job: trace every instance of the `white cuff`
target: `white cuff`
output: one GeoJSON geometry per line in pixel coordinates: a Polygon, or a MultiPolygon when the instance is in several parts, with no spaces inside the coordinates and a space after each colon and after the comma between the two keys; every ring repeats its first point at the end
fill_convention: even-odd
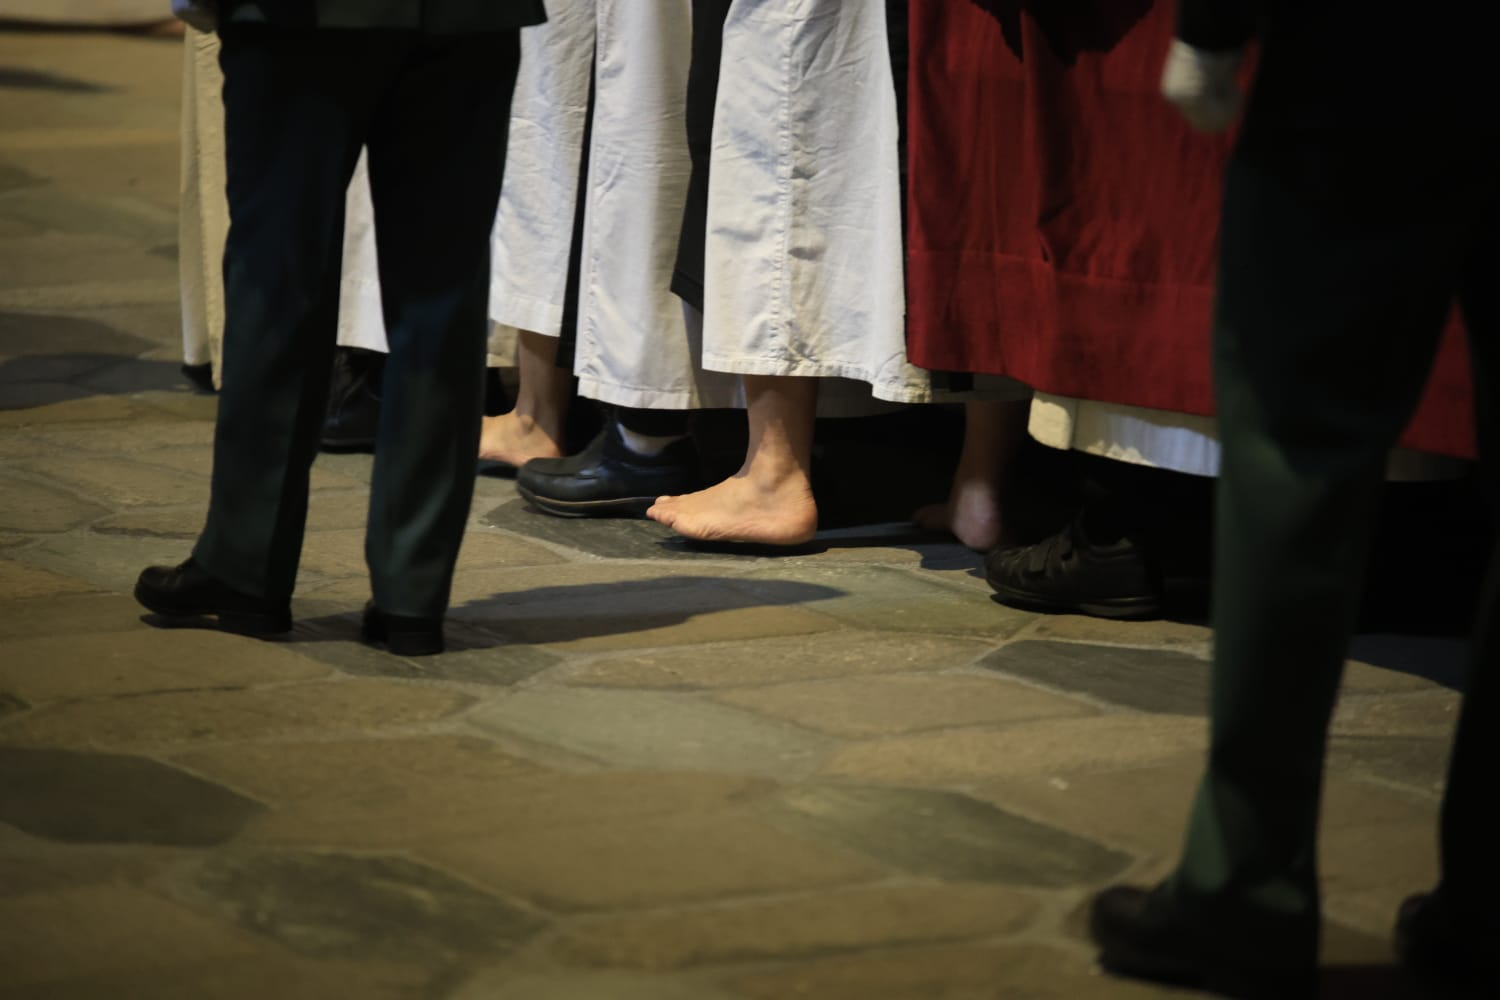
{"type": "Polygon", "coordinates": [[[1242,96],[1238,83],[1238,76],[1244,55],[1243,48],[1227,52],[1210,52],[1192,47],[1179,39],[1174,38],[1164,66],[1161,85],[1162,93],[1188,120],[1196,129],[1207,132],[1218,132],[1229,128],[1237,119],[1242,103],[1242,96]]]}

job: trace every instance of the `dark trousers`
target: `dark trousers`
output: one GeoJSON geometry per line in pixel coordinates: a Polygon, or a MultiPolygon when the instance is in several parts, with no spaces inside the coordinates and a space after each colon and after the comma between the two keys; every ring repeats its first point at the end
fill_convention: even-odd
{"type": "Polygon", "coordinates": [[[345,193],[362,145],[367,147],[388,349],[368,514],[366,554],[376,604],[393,615],[432,616],[444,613],[472,495],[482,402],[489,278],[489,240],[502,179],[510,101],[519,62],[518,31],[438,37],[397,30],[316,31],[235,24],[222,33],[230,226],[225,258],[224,382],[219,405],[210,511],[193,556],[208,572],[247,594],[279,600],[293,591],[306,519],[309,479],[325,408],[335,344],[345,193]]]}
{"type": "MultiPolygon", "coordinates": [[[[1480,439],[1492,506],[1499,497],[1500,316],[1495,283],[1500,263],[1500,140],[1475,128],[1432,128],[1420,135],[1341,129],[1256,128],[1255,108],[1228,170],[1215,327],[1215,374],[1224,454],[1217,506],[1211,750],[1179,868],[1168,886],[1180,903],[1226,933],[1223,946],[1265,960],[1307,961],[1318,947],[1316,830],[1328,729],[1369,557],[1384,461],[1418,401],[1452,302],[1459,301],[1472,341],[1480,439]]],[[[1489,909],[1500,888],[1495,812],[1487,807],[1500,754],[1500,580],[1493,557],[1472,646],[1472,666],[1444,801],[1441,839],[1444,891],[1476,927],[1499,931],[1489,909]]]]}

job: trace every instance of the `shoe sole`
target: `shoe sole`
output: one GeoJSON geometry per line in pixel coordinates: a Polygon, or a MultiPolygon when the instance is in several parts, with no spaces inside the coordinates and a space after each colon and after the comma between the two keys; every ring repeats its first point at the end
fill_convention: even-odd
{"type": "Polygon", "coordinates": [[[392,655],[406,657],[419,657],[437,655],[445,652],[446,647],[444,637],[421,633],[398,633],[378,637],[367,634],[363,637],[368,644],[381,646],[392,655]]]}
{"type": "Polygon", "coordinates": [[[998,583],[987,574],[986,579],[995,594],[1003,603],[1023,609],[1053,614],[1080,614],[1112,620],[1143,620],[1161,617],[1163,602],[1159,595],[1140,595],[1071,602],[1065,602],[998,583]]]}
{"type": "Polygon", "coordinates": [[[391,655],[407,657],[419,657],[441,654],[446,650],[445,638],[442,633],[399,631],[392,634],[383,624],[374,626],[366,622],[361,625],[361,638],[366,644],[383,647],[391,655]]]}
{"type": "Polygon", "coordinates": [[[1168,963],[1134,954],[1101,950],[1097,958],[1098,965],[1107,972],[1121,977],[1203,992],[1230,1000],[1313,1000],[1318,994],[1317,977],[1315,973],[1307,980],[1298,978],[1249,980],[1242,976],[1178,963],[1168,963]]]}
{"type": "Polygon", "coordinates": [[[550,515],[567,518],[611,517],[629,517],[642,518],[658,497],[634,497],[587,501],[566,501],[543,497],[518,484],[516,488],[519,495],[534,507],[550,515]]]}
{"type": "Polygon", "coordinates": [[[183,621],[195,619],[214,618],[223,631],[250,636],[276,635],[292,631],[292,620],[289,613],[284,615],[254,612],[199,610],[168,606],[151,599],[138,584],[134,591],[134,598],[146,609],[164,618],[183,621]]]}
{"type": "Polygon", "coordinates": [[[321,451],[334,454],[368,452],[373,452],[375,447],[374,440],[359,439],[341,440],[322,439],[318,444],[321,451]]]}

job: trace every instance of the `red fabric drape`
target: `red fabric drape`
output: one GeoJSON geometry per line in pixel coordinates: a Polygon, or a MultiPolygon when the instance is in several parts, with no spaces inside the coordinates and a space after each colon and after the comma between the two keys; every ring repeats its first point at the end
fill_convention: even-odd
{"type": "MultiPolygon", "coordinates": [[[[928,369],[1008,375],[1041,390],[1075,397],[1203,415],[1213,413],[1208,340],[1222,171],[1231,140],[1195,134],[1157,93],[1160,71],[1172,33],[1172,4],[1136,2],[1141,18],[1118,16],[1121,4],[1104,4],[1113,14],[1080,31],[1081,21],[1041,23],[1016,0],[910,0],[908,303],[911,361],[928,369]]],[[[1428,392],[1403,444],[1441,453],[1472,457],[1475,448],[1467,354],[1456,322],[1449,330],[1428,392]]]]}

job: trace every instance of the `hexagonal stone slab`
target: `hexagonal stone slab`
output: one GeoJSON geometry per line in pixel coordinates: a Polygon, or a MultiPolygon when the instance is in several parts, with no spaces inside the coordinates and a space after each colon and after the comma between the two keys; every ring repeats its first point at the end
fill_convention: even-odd
{"type": "Polygon", "coordinates": [[[777,718],[784,718],[810,729],[836,736],[859,738],[922,730],[1095,714],[1097,709],[1086,702],[1002,677],[900,675],[809,681],[727,692],[716,696],[720,701],[777,718]]]}
{"type": "Polygon", "coordinates": [[[451,1000],[590,1000],[740,1000],[704,982],[620,972],[588,972],[520,973],[508,968],[500,968],[477,975],[452,995],[451,1000]]]}
{"type": "Polygon", "coordinates": [[[828,739],[795,726],[689,696],[648,692],[541,688],[521,691],[473,710],[468,721],[487,731],[513,734],[543,745],[556,747],[621,768],[712,771],[774,775],[805,774],[814,769],[832,744],[828,739]]]}
{"type": "Polygon", "coordinates": [[[146,505],[177,504],[201,494],[207,489],[206,475],[196,476],[175,472],[162,467],[115,456],[99,456],[82,463],[74,455],[56,455],[22,461],[18,466],[30,473],[59,483],[79,493],[96,498],[113,507],[129,507],[146,505]]]}
{"type": "Polygon", "coordinates": [[[1066,949],[1028,942],[1011,944],[961,944],[884,950],[739,973],[727,978],[727,986],[748,1000],[909,1000],[916,998],[950,1000],[1161,1000],[1182,996],[1181,991],[1101,975],[1086,949],[1066,949]]]}
{"type": "Polygon", "coordinates": [[[98,588],[87,582],[10,560],[0,560],[0,600],[10,600],[22,598],[49,597],[60,595],[97,592],[98,588]]]}
{"type": "Polygon", "coordinates": [[[823,772],[829,775],[864,782],[911,784],[967,783],[987,778],[1029,774],[1053,775],[1081,771],[1114,771],[1168,759],[1189,751],[1201,752],[1206,742],[1206,724],[1199,718],[1138,713],[1115,713],[1095,716],[1015,723],[996,727],[968,727],[899,736],[853,744],[834,752],[823,772]]]}
{"type": "Polygon", "coordinates": [[[962,794],[924,789],[891,789],[825,785],[786,790],[770,801],[769,814],[778,825],[827,839],[908,872],[950,880],[1052,888],[1100,883],[1121,873],[1131,864],[1132,856],[1051,826],[1041,824],[962,794]]]}
{"type": "Polygon", "coordinates": [[[644,909],[693,901],[706,903],[735,897],[794,892],[875,881],[887,872],[867,856],[777,827],[754,810],[734,807],[710,813],[688,812],[624,820],[593,818],[565,827],[501,832],[485,838],[419,845],[416,854],[482,884],[530,899],[551,911],[644,909]]]}
{"type": "Polygon", "coordinates": [[[889,946],[983,938],[1016,933],[1028,925],[1040,907],[1036,897],[1007,887],[988,885],[897,885],[866,887],[686,909],[615,915],[574,922],[549,949],[564,965],[662,970],[726,963],[812,957],[889,946]]]}
{"type": "Polygon", "coordinates": [[[472,704],[469,695],[438,687],[353,678],[246,690],[162,692],[126,699],[59,703],[30,711],[5,726],[5,737],[13,743],[34,746],[85,745],[118,748],[293,737],[338,732],[370,732],[438,721],[472,704]]]}
{"type": "Polygon", "coordinates": [[[9,715],[18,714],[24,711],[29,707],[26,702],[13,694],[5,691],[0,691],[0,720],[9,715]]]}
{"type": "Polygon", "coordinates": [[[503,955],[532,936],[543,924],[535,914],[428,866],[395,856],[358,856],[304,852],[245,852],[214,855],[189,875],[185,889],[229,913],[244,926],[265,935],[302,954],[318,957],[417,960],[503,955]]]}
{"type": "Polygon", "coordinates": [[[983,658],[978,665],[992,670],[1037,681],[1054,688],[1087,695],[1099,700],[1148,712],[1188,715],[1206,715],[1208,700],[1209,664],[1200,658],[1180,652],[1078,643],[1024,640],[1004,646],[983,658]]]}
{"type": "Polygon", "coordinates": [[[54,701],[106,699],[156,693],[232,689],[316,679],[330,674],[328,667],[300,655],[292,645],[265,643],[211,630],[178,630],[171,635],[170,655],[165,655],[162,632],[142,626],[126,632],[67,634],[7,641],[0,645],[0,686],[36,705],[54,701]]]}
{"type": "Polygon", "coordinates": [[[89,522],[110,513],[108,508],[79,498],[59,488],[30,479],[0,471],[0,528],[33,532],[60,532],[89,522]]]}
{"type": "Polygon", "coordinates": [[[231,839],[265,807],[234,792],[174,768],[139,757],[66,751],[0,747],[0,819],[35,836],[73,843],[126,843],[189,846],[216,845],[231,839]]]}
{"type": "Polygon", "coordinates": [[[758,568],[734,582],[735,587],[759,596],[772,586],[784,587],[793,582],[830,591],[830,596],[813,606],[816,611],[860,628],[933,634],[944,634],[1004,639],[1035,619],[1035,615],[1001,606],[976,589],[937,582],[922,574],[887,566],[830,562],[787,562],[758,568]]]}

